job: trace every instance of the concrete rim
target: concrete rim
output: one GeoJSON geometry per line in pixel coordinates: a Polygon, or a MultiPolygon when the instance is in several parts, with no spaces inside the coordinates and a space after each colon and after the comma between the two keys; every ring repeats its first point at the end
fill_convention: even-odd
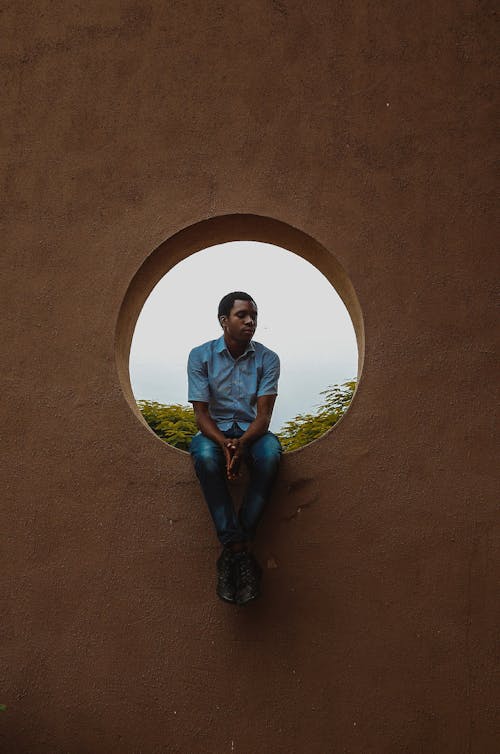
{"type": "MultiPolygon", "coordinates": [[[[115,332],[115,358],[120,383],[127,402],[135,415],[149,429],[138,408],[132,390],[130,381],[129,362],[131,343],[138,317],[147,298],[160,279],[182,260],[197,252],[215,245],[233,241],[256,241],[273,244],[296,254],[313,264],[329,281],[343,300],[353,323],[358,347],[358,364],[357,379],[359,384],[364,362],[365,342],[364,322],[360,304],[353,286],[345,270],[332,252],[305,232],[277,219],[253,214],[228,214],[205,219],[181,230],[167,239],[146,257],[129,284],[118,315],[115,332]]],[[[326,432],[318,441],[330,436],[330,432],[326,432]]],[[[171,447],[176,452],[183,452],[171,447]]]]}

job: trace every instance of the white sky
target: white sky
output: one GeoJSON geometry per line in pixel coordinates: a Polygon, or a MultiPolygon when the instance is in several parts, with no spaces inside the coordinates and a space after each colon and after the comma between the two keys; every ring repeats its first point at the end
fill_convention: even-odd
{"type": "Polygon", "coordinates": [[[146,301],[136,325],[130,355],[130,374],[135,400],[146,399],[167,403],[187,403],[186,361],[191,348],[223,334],[217,319],[218,302],[227,292],[241,290],[251,294],[258,306],[258,327],[254,338],[279,354],[281,363],[281,374],[271,429],[276,432],[285,421],[300,413],[312,411],[321,401],[320,391],[331,385],[355,378],[357,370],[357,347],[353,326],[345,305],[327,279],[312,265],[297,255],[274,245],[257,242],[238,241],[218,245],[192,255],[177,265],[160,280],[146,301]]]}

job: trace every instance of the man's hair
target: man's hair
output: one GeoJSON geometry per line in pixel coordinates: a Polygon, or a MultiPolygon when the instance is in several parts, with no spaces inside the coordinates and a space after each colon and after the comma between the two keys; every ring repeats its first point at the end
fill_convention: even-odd
{"type": "Polygon", "coordinates": [[[251,301],[255,303],[254,299],[248,294],[241,291],[237,291],[226,294],[221,300],[218,307],[218,318],[224,315],[228,317],[230,312],[233,307],[236,300],[251,301]]]}

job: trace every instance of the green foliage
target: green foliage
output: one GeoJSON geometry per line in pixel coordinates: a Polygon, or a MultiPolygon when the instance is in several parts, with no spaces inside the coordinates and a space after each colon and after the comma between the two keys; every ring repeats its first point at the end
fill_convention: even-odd
{"type": "Polygon", "coordinates": [[[153,401],[139,400],[138,406],[145,420],[154,432],[163,440],[173,446],[183,450],[188,450],[192,438],[198,431],[192,407],[179,404],[167,405],[153,401]]]}
{"type": "Polygon", "coordinates": [[[317,407],[316,413],[300,414],[284,424],[278,435],[285,452],[297,449],[315,440],[336,424],[345,412],[350,404],[356,387],[356,381],[352,380],[340,385],[333,385],[320,393],[325,396],[324,402],[317,407]]]}

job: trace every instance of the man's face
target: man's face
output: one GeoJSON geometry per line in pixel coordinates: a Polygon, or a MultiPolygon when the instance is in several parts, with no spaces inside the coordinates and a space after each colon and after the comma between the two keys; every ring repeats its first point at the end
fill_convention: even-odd
{"type": "Polygon", "coordinates": [[[236,299],[228,317],[222,316],[221,321],[226,336],[235,341],[248,343],[253,337],[257,324],[257,309],[256,304],[252,301],[245,301],[236,299]]]}

